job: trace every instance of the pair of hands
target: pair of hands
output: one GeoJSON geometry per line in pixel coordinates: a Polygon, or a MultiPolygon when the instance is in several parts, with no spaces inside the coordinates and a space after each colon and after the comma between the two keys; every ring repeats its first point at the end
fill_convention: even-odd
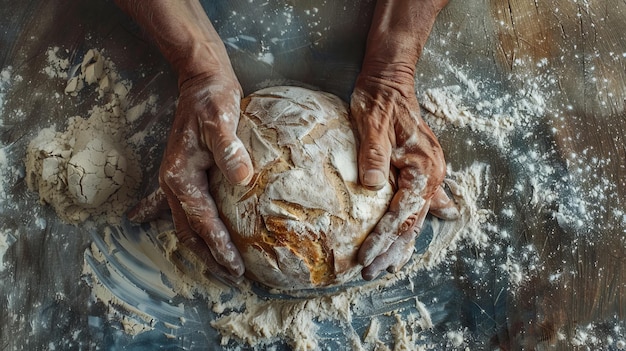
{"type": "MultiPolygon", "coordinates": [[[[159,173],[160,188],[137,205],[128,215],[131,220],[141,222],[153,219],[163,210],[171,209],[178,240],[203,259],[213,275],[228,281],[238,281],[245,271],[243,261],[218,213],[217,207],[209,193],[207,170],[216,164],[232,184],[248,184],[254,172],[249,155],[236,135],[242,90],[218,36],[196,3],[181,5],[163,0],[144,10],[141,1],[117,1],[154,35],[161,50],[178,72],[180,92],[177,109],[159,173]],[[182,48],[191,49],[191,54],[182,53],[182,48]]],[[[420,116],[420,110],[414,90],[414,67],[436,16],[446,1],[424,0],[413,2],[387,0],[379,0],[368,38],[368,49],[350,101],[350,108],[360,142],[358,158],[359,176],[362,185],[373,190],[379,189],[388,181],[390,165],[398,170],[397,192],[393,197],[388,210],[360,247],[357,260],[363,265],[362,276],[371,280],[385,270],[393,272],[402,267],[412,256],[415,239],[428,212],[445,219],[458,218],[458,211],[441,186],[446,172],[443,153],[435,136],[420,116]],[[398,27],[397,23],[415,25],[415,28],[398,27]],[[389,32],[398,34],[388,41],[389,32]]]]}
{"type": "MultiPolygon", "coordinates": [[[[177,235],[181,243],[191,249],[205,261],[211,273],[225,280],[236,281],[245,271],[244,264],[225,227],[221,220],[215,203],[209,194],[207,171],[215,163],[231,183],[245,185],[251,180],[254,171],[249,155],[235,134],[239,117],[239,102],[242,92],[236,78],[217,75],[206,75],[187,80],[181,86],[179,102],[160,170],[160,189],[142,201],[129,214],[131,220],[142,222],[152,219],[165,209],[171,209],[177,235]]],[[[415,239],[428,212],[445,219],[455,219],[459,214],[441,186],[445,173],[445,163],[442,150],[431,130],[421,118],[411,79],[404,83],[394,83],[367,72],[360,75],[351,99],[351,115],[356,125],[360,143],[358,160],[360,181],[363,186],[378,190],[388,181],[390,164],[398,169],[398,191],[394,196],[387,212],[359,249],[358,261],[364,266],[362,274],[365,279],[372,279],[385,269],[392,272],[402,267],[412,256],[415,239]]]]}

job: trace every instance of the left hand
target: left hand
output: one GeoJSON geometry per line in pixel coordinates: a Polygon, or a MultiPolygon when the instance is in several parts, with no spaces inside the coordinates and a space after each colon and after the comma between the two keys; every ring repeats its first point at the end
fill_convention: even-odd
{"type": "Polygon", "coordinates": [[[362,275],[364,279],[371,280],[385,270],[393,273],[405,265],[413,254],[415,241],[428,212],[444,219],[456,219],[460,215],[454,203],[447,195],[442,187],[446,169],[443,152],[436,137],[420,115],[420,108],[415,94],[413,75],[385,66],[374,65],[364,66],[357,80],[350,104],[351,115],[356,124],[360,143],[358,159],[360,181],[363,186],[372,189],[380,189],[389,179],[390,164],[398,170],[397,191],[391,201],[388,210],[360,247],[357,260],[363,265],[362,275]]]}

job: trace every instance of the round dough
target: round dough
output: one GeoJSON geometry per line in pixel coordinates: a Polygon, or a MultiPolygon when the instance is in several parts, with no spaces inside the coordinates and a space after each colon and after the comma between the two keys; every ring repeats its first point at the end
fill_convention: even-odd
{"type": "Polygon", "coordinates": [[[246,276],[267,286],[283,290],[306,289],[336,285],[351,279],[361,271],[355,257],[359,246],[385,212],[394,191],[391,181],[380,191],[371,191],[359,186],[357,166],[357,145],[348,115],[347,105],[337,97],[327,93],[295,87],[273,87],[258,91],[243,99],[241,106],[242,111],[237,133],[251,155],[255,172],[252,182],[247,186],[231,186],[218,169],[210,170],[210,190],[220,209],[221,217],[228,227],[246,265],[246,276]]]}

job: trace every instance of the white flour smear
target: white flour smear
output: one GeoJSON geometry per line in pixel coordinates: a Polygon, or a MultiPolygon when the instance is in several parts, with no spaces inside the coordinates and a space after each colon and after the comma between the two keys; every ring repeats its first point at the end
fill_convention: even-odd
{"type": "MultiPolygon", "coordinates": [[[[4,145],[0,140],[0,213],[15,205],[10,192],[10,188],[23,174],[20,168],[15,165],[9,158],[9,147],[4,145]]],[[[5,100],[6,95],[11,88],[13,82],[20,82],[23,78],[18,75],[14,75],[12,67],[8,67],[0,70],[0,130],[3,130],[5,126],[4,114],[5,100]]],[[[6,223],[0,223],[0,273],[7,268],[3,258],[10,247],[17,239],[13,230],[9,229],[6,223]]]]}
{"type": "MultiPolygon", "coordinates": [[[[8,157],[8,147],[4,145],[0,142],[0,205],[3,205],[8,202],[8,197],[9,195],[7,187],[11,184],[13,184],[16,176],[20,172],[15,172],[14,166],[13,168],[8,157]]],[[[21,76],[13,76],[13,70],[11,66],[0,70],[0,128],[5,128],[5,123],[4,116],[5,98],[7,93],[10,89],[13,81],[21,81],[21,76]]]]}

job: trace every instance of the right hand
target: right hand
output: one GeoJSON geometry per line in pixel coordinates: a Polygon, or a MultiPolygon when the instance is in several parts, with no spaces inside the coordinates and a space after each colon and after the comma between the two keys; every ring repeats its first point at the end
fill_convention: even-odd
{"type": "Polygon", "coordinates": [[[239,119],[242,90],[236,78],[232,75],[218,73],[197,75],[181,82],[178,104],[159,172],[159,189],[143,200],[129,212],[129,220],[143,222],[156,218],[161,211],[170,207],[177,237],[180,243],[189,248],[203,260],[212,274],[223,280],[236,282],[240,280],[245,270],[242,258],[231,240],[229,232],[220,218],[216,205],[209,192],[207,171],[216,164],[231,183],[245,185],[252,179],[253,167],[249,154],[235,133],[239,119]]]}
{"type": "Polygon", "coordinates": [[[236,281],[243,275],[245,269],[242,258],[230,238],[227,228],[220,219],[216,205],[209,193],[207,171],[215,164],[232,184],[247,184],[253,176],[253,166],[247,151],[235,134],[239,119],[242,90],[235,74],[223,43],[198,0],[183,1],[169,0],[116,0],[119,6],[141,25],[153,39],[178,76],[179,98],[174,120],[159,173],[160,189],[139,203],[129,214],[129,219],[141,222],[156,218],[161,211],[169,207],[172,213],[177,237],[182,244],[188,247],[204,260],[212,274],[225,280],[236,281]]]}

